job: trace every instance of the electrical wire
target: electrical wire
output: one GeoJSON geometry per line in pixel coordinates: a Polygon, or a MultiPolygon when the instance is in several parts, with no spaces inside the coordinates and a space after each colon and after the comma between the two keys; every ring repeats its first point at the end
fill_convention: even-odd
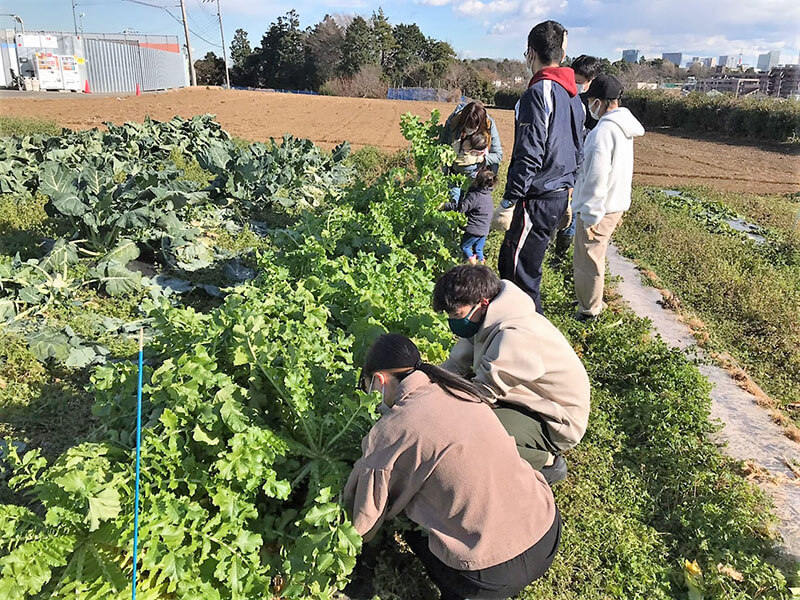
{"type": "MultiPolygon", "coordinates": [[[[154,3],[143,0],[117,0],[164,10],[170,17],[183,26],[183,20],[172,13],[168,8],[180,8],[180,4],[176,5],[171,3],[167,5],[154,3]]],[[[222,49],[222,45],[211,41],[187,25],[188,30],[195,36],[206,43],[215,48],[222,49]]],[[[210,31],[212,27],[216,27],[218,23],[210,23],[203,29],[203,33],[210,31]]],[[[76,3],[79,4],[90,5],[92,4],[88,3],[76,3]]]]}
{"type": "MultiPolygon", "coordinates": [[[[201,35],[200,35],[195,31],[189,27],[189,31],[194,34],[194,35],[208,44],[216,48],[221,48],[223,47],[219,44],[212,42],[201,35]]],[[[182,24],[184,24],[182,20],[171,13],[167,8],[163,8],[167,14],[169,14],[173,19],[182,24]]],[[[134,1],[132,0],[124,0],[127,1],[134,1]]]]}

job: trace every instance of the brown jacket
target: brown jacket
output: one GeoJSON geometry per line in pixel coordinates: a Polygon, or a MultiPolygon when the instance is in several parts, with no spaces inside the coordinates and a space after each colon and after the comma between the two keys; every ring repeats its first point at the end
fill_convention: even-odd
{"type": "Polygon", "coordinates": [[[429,548],[447,566],[461,570],[477,570],[497,565],[519,555],[539,541],[552,525],[556,516],[553,494],[541,474],[520,458],[515,443],[486,404],[456,399],[431,382],[425,373],[417,371],[404,379],[398,389],[398,401],[373,427],[362,443],[363,456],[356,462],[345,488],[345,505],[351,507],[354,526],[362,536],[403,511],[410,519],[429,531],[429,548]]]}
{"type": "Polygon", "coordinates": [[[563,334],[543,316],[536,312],[535,304],[530,297],[511,282],[503,280],[500,294],[492,300],[480,329],[473,338],[459,340],[442,368],[467,376],[474,373],[475,381],[485,386],[493,398],[524,407],[542,416],[547,424],[551,440],[560,451],[572,448],[581,440],[587,428],[590,405],[590,383],[584,366],[563,334]]]}

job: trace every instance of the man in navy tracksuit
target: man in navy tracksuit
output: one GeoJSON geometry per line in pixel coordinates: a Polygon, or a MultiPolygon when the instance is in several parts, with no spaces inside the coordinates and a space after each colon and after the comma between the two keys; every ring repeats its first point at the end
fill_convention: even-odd
{"type": "Polygon", "coordinates": [[[515,109],[515,141],[503,201],[494,214],[493,227],[506,231],[498,262],[500,278],[511,280],[532,297],[539,313],[543,313],[540,292],[543,259],[548,243],[567,212],[570,190],[574,185],[578,168],[582,160],[584,112],[577,90],[573,69],[558,67],[565,56],[567,32],[562,25],[553,21],[546,21],[535,26],[529,34],[526,58],[534,76],[515,109]]]}

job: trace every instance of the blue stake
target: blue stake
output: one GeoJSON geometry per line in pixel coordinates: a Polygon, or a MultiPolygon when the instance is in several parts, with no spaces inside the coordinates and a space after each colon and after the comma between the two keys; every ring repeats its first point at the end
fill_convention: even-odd
{"type": "Polygon", "coordinates": [[[141,442],[142,387],[143,377],[143,328],[141,328],[139,338],[138,374],[137,407],[136,444],[135,475],[135,502],[134,525],[133,554],[132,600],[136,600],[137,573],[138,559],[138,528],[139,506],[140,468],[141,442]]]}

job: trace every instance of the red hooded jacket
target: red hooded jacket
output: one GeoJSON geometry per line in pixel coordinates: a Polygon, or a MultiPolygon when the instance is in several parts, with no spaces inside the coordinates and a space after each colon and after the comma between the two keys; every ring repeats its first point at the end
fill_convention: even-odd
{"type": "Polygon", "coordinates": [[[543,80],[550,80],[559,83],[568,93],[571,98],[577,96],[577,88],[573,69],[566,67],[544,67],[535,74],[530,81],[528,87],[532,86],[537,82],[543,80]]]}

